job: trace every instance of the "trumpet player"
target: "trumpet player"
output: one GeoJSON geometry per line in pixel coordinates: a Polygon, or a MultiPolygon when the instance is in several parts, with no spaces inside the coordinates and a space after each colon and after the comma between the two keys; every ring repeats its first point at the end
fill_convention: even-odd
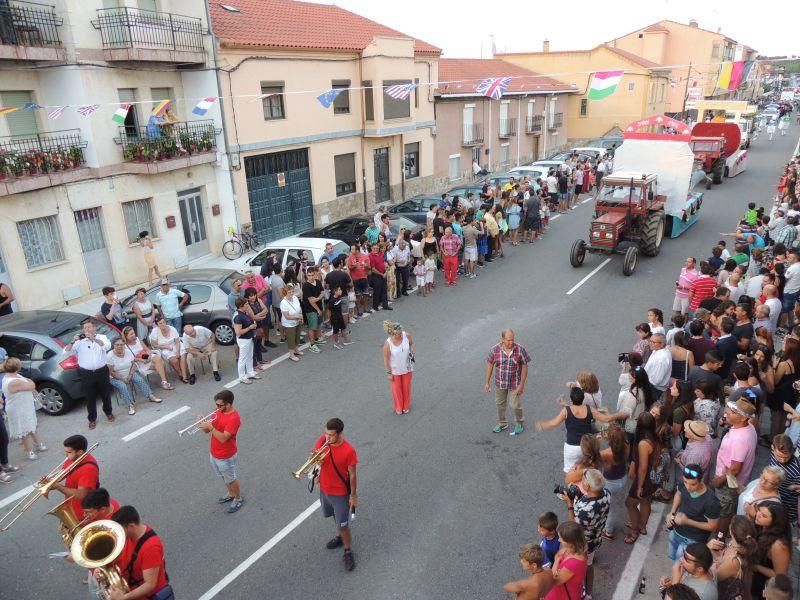
{"type": "Polygon", "coordinates": [[[222,390],[215,395],[216,416],[213,420],[200,423],[198,427],[203,431],[210,434],[210,460],[213,472],[222,478],[228,492],[217,500],[219,504],[228,504],[227,513],[232,514],[238,511],[243,505],[243,499],[241,494],[237,471],[238,461],[238,452],[236,437],[241,423],[239,414],[233,406],[234,394],[229,390],[222,390]]]}
{"type": "MultiPolygon", "coordinates": [[[[52,489],[58,490],[68,498],[72,498],[71,506],[76,517],[80,520],[84,519],[85,513],[82,507],[82,501],[89,493],[99,487],[99,466],[93,455],[90,455],[67,476],[63,483],[55,484],[52,489]]],[[[62,468],[68,467],[86,452],[88,448],[88,441],[83,435],[73,435],[64,440],[63,444],[66,460],[62,463],[62,468]]]]}
{"type": "Polygon", "coordinates": [[[356,567],[351,545],[351,535],[350,526],[351,516],[358,504],[356,468],[357,456],[355,449],[342,435],[344,425],[342,419],[332,418],[326,424],[326,431],[316,442],[313,450],[319,450],[327,441],[329,450],[321,462],[319,476],[320,498],[324,518],[334,517],[338,534],[326,544],[326,548],[331,550],[343,546],[344,550],[343,561],[346,570],[351,571],[356,567]]]}

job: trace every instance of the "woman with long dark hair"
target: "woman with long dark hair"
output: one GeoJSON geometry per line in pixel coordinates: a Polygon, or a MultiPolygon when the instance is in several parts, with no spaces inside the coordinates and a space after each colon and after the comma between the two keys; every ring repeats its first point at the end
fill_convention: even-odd
{"type": "Polygon", "coordinates": [[[730,537],[727,543],[714,538],[708,544],[714,558],[714,569],[717,582],[718,600],[736,600],[745,597],[746,582],[749,578],[758,554],[757,533],[754,524],[744,516],[737,515],[732,518],[729,529],[730,537]]]}
{"type": "Polygon", "coordinates": [[[629,444],[633,442],[638,417],[644,412],[649,411],[653,404],[652,391],[647,373],[643,366],[639,365],[632,368],[628,374],[629,385],[627,390],[623,389],[620,393],[617,406],[617,412],[625,413],[624,431],[627,435],[629,444]]]}
{"type": "Polygon", "coordinates": [[[688,335],[683,331],[678,331],[673,338],[673,344],[669,349],[672,356],[672,366],[671,377],[682,380],[688,380],[688,374],[691,368],[695,366],[694,355],[688,348],[688,335]]]}
{"type": "Polygon", "coordinates": [[[655,468],[660,452],[660,442],[656,433],[656,420],[649,412],[644,412],[638,417],[632,450],[633,458],[631,463],[629,475],[632,480],[632,484],[625,504],[628,510],[630,520],[629,525],[631,532],[625,538],[625,544],[633,544],[638,539],[639,535],[647,533],[646,527],[651,511],[652,496],[656,488],[650,477],[650,472],[655,468]]]}
{"type": "Polygon", "coordinates": [[[650,344],[651,332],[650,327],[648,323],[640,323],[634,328],[639,339],[633,346],[632,351],[642,355],[643,363],[646,364],[652,351],[650,344]]]}
{"type": "Polygon", "coordinates": [[[606,432],[608,447],[601,451],[600,455],[603,462],[602,473],[606,480],[606,489],[611,495],[609,507],[610,508],[603,536],[609,539],[614,539],[616,529],[622,527],[623,495],[628,479],[628,461],[630,457],[630,448],[625,431],[618,424],[611,424],[606,432]]]}
{"type": "Polygon", "coordinates": [[[783,405],[788,404],[793,407],[796,403],[794,385],[800,378],[800,341],[787,336],[784,341],[783,353],[775,371],[774,382],[774,392],[769,403],[771,414],[770,440],[776,435],[784,432],[786,425],[786,416],[783,410],[783,405]]]}
{"type": "Polygon", "coordinates": [[[757,538],[758,550],[757,561],[754,567],[751,589],[751,597],[756,598],[761,598],[767,580],[777,574],[787,574],[791,560],[792,547],[791,542],[791,532],[787,513],[780,503],[766,503],[758,507],[754,520],[758,533],[757,538]]]}

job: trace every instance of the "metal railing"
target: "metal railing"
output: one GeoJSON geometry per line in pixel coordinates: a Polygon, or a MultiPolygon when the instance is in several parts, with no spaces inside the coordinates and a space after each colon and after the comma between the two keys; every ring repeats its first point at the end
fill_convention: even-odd
{"type": "Polygon", "coordinates": [[[98,18],[91,23],[101,34],[103,49],[143,47],[147,48],[189,51],[204,51],[203,38],[204,33],[202,21],[198,18],[126,7],[98,9],[98,18]]]}
{"type": "Polygon", "coordinates": [[[542,131],[542,124],[544,119],[542,115],[537,115],[533,116],[527,117],[526,126],[526,133],[536,133],[542,131]]]}
{"type": "Polygon", "coordinates": [[[470,125],[463,125],[463,131],[462,144],[465,145],[479,144],[484,142],[483,128],[483,124],[472,124],[470,125]]]}
{"type": "Polygon", "coordinates": [[[82,139],[79,128],[45,133],[35,133],[19,136],[8,136],[0,137],[0,176],[7,177],[42,174],[78,168],[85,163],[83,150],[89,143],[82,139]]]}
{"type": "Polygon", "coordinates": [[[216,137],[222,130],[215,128],[213,120],[198,120],[196,121],[155,124],[139,127],[119,126],[119,137],[114,140],[122,146],[123,159],[127,161],[150,162],[215,151],[216,147],[216,137]]]}
{"type": "Polygon", "coordinates": [[[499,131],[498,136],[501,138],[505,138],[509,137],[516,136],[517,130],[517,123],[516,119],[500,119],[499,124],[499,131]]]}
{"type": "Polygon", "coordinates": [[[554,113],[550,115],[549,124],[549,129],[557,129],[562,127],[563,121],[563,113],[554,113]]]}
{"type": "Polygon", "coordinates": [[[0,3],[0,44],[35,47],[60,47],[62,43],[59,36],[58,28],[63,25],[63,19],[56,14],[54,6],[18,0],[0,3]]]}

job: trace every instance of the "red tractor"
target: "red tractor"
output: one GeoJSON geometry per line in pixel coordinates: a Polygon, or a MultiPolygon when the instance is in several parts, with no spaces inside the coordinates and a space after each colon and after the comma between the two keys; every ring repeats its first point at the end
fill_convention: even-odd
{"type": "Polygon", "coordinates": [[[696,159],[700,162],[705,173],[712,178],[707,185],[709,189],[712,180],[714,184],[721,184],[724,177],[728,175],[726,171],[726,160],[739,150],[741,139],[741,131],[738,125],[734,123],[714,122],[696,124],[692,130],[690,145],[695,155],[696,159]]]}

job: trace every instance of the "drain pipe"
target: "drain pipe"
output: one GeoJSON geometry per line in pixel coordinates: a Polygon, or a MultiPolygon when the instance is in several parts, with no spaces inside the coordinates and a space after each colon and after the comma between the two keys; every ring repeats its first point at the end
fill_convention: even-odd
{"type": "MultiPolygon", "coordinates": [[[[362,179],[362,191],[364,212],[368,213],[367,181],[366,178],[366,170],[365,166],[366,162],[364,139],[366,131],[366,123],[365,110],[366,96],[367,92],[374,95],[374,81],[368,91],[363,84],[362,55],[359,53],[358,62],[359,88],[362,92],[360,100],[361,111],[361,126],[362,132],[360,136],[360,145],[362,161],[361,175],[362,179]]],[[[373,98],[373,118],[374,116],[374,96],[373,98]]]]}

